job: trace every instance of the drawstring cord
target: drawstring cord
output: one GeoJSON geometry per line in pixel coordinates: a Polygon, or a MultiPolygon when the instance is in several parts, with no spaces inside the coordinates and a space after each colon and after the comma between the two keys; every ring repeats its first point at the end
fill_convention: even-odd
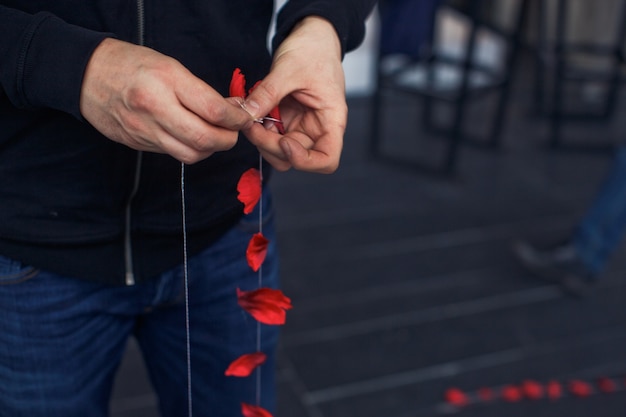
{"type": "Polygon", "coordinates": [[[185,302],[185,318],[186,340],[187,381],[188,417],[193,417],[192,404],[191,364],[190,331],[189,298],[189,287],[188,264],[187,232],[186,217],[185,179],[185,164],[181,162],[181,190],[182,212],[183,247],[183,267],[185,302]]]}

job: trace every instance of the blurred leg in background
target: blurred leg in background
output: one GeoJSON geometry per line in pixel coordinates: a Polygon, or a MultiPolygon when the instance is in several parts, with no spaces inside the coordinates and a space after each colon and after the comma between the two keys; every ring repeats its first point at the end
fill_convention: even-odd
{"type": "Polygon", "coordinates": [[[513,248],[514,254],[521,263],[533,276],[559,285],[566,293],[578,296],[583,296],[605,268],[612,255],[620,244],[626,228],[626,146],[622,145],[616,149],[613,162],[606,177],[602,183],[596,196],[587,209],[585,214],[568,238],[560,244],[546,248],[542,248],[525,241],[516,242],[513,248]]]}

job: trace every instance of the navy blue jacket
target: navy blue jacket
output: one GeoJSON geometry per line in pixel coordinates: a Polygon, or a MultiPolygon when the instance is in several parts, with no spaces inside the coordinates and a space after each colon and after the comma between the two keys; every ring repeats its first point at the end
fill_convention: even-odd
{"type": "MultiPolygon", "coordinates": [[[[147,279],[181,262],[181,222],[180,163],[166,155],[138,152],[105,138],[83,119],[79,110],[80,88],[85,67],[93,51],[106,36],[145,45],[177,59],[197,76],[226,96],[233,68],[240,67],[250,81],[261,79],[268,71],[271,59],[266,46],[267,33],[273,11],[273,0],[66,0],[0,0],[0,254],[30,265],[66,275],[109,283],[124,283],[127,276],[137,281],[147,279]]],[[[258,151],[246,140],[240,140],[232,150],[219,153],[186,168],[187,218],[190,252],[196,252],[207,246],[239,220],[243,209],[236,197],[236,184],[242,172],[258,164],[258,151]]],[[[365,19],[373,7],[375,0],[289,0],[279,14],[274,47],[282,41],[296,22],[308,15],[319,15],[331,21],[339,34],[344,53],[354,48],[363,40],[365,19]]]]}

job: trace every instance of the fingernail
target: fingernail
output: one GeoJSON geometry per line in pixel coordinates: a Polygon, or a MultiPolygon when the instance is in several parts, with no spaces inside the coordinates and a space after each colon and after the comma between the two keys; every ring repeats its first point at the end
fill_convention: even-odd
{"type": "Polygon", "coordinates": [[[261,117],[257,114],[259,113],[260,108],[259,104],[254,101],[245,101],[244,106],[245,110],[255,119],[259,117],[261,117]]]}

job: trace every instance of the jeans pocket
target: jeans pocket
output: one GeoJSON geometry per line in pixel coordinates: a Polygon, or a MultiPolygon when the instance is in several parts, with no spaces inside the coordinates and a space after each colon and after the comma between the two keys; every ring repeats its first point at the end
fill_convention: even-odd
{"type": "Polygon", "coordinates": [[[30,279],[34,277],[38,274],[39,270],[31,266],[25,265],[18,261],[0,255],[0,285],[6,285],[19,283],[30,279]]]}

